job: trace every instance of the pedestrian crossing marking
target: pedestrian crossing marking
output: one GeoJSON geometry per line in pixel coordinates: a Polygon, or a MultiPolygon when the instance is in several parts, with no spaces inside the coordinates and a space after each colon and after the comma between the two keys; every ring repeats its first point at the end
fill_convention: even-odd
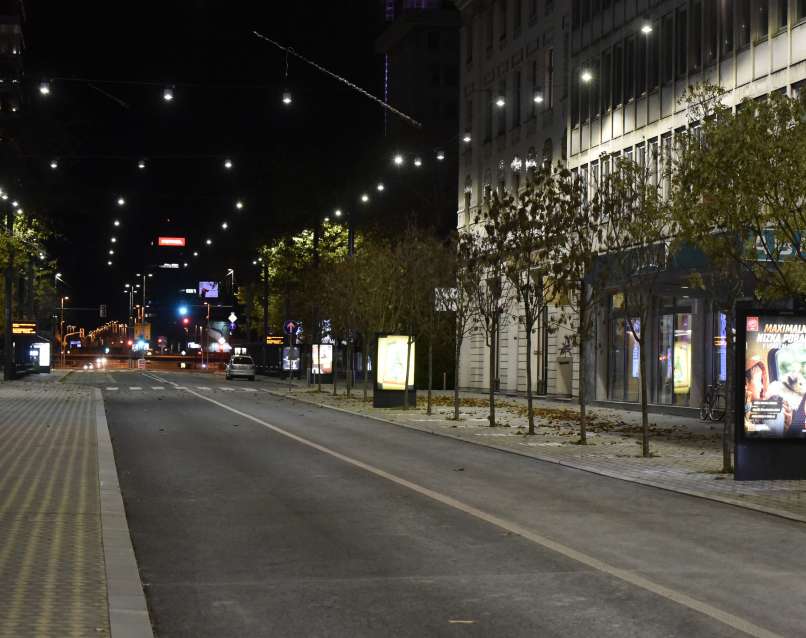
{"type": "Polygon", "coordinates": [[[111,387],[106,387],[106,390],[111,391],[117,391],[119,388],[115,386],[109,386],[111,387]]]}
{"type": "Polygon", "coordinates": [[[151,389],[154,390],[164,390],[164,387],[162,386],[151,386],[151,389]]]}
{"type": "Polygon", "coordinates": [[[138,386],[130,386],[129,389],[132,390],[142,390],[142,387],[138,386]]]}
{"type": "Polygon", "coordinates": [[[258,391],[254,388],[241,388],[243,391],[248,392],[255,392],[258,391]]]}
{"type": "Polygon", "coordinates": [[[205,386],[195,386],[198,388],[196,389],[208,391],[212,388],[205,386]]]}
{"type": "Polygon", "coordinates": [[[225,391],[231,392],[236,390],[234,388],[226,387],[221,387],[220,390],[225,391]]]}

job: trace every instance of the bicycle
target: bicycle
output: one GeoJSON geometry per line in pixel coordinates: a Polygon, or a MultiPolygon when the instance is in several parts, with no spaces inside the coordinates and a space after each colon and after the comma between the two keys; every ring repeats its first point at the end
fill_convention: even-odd
{"type": "Polygon", "coordinates": [[[705,421],[720,421],[725,418],[727,401],[725,393],[725,386],[721,382],[714,385],[708,385],[705,394],[699,413],[700,420],[705,421]]]}

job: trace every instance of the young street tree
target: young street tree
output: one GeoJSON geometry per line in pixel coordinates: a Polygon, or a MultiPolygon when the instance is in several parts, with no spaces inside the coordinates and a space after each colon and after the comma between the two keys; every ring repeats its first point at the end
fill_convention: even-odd
{"type": "Polygon", "coordinates": [[[506,275],[506,238],[500,225],[488,217],[476,216],[475,227],[464,232],[472,233],[475,239],[467,244],[470,250],[468,257],[473,263],[473,268],[479,268],[483,281],[473,293],[473,313],[476,319],[476,328],[482,329],[489,355],[489,427],[496,427],[495,401],[497,362],[497,340],[502,318],[506,316],[512,302],[512,297],[509,281],[506,275]]]}
{"type": "Polygon", "coordinates": [[[620,159],[595,196],[593,205],[604,224],[603,252],[604,264],[611,282],[620,287],[619,296],[624,324],[638,349],[641,412],[642,416],[642,456],[650,457],[648,411],[649,323],[660,277],[666,268],[668,257],[668,238],[674,231],[669,206],[662,196],[662,179],[656,184],[649,170],[627,159],[620,159]]]}
{"type": "Polygon", "coordinates": [[[600,304],[607,287],[607,270],[598,266],[599,251],[603,240],[603,229],[600,216],[601,210],[599,206],[591,206],[586,192],[587,186],[578,176],[573,175],[566,169],[558,168],[556,174],[560,196],[556,209],[556,226],[563,230],[550,258],[560,267],[557,277],[564,301],[560,322],[574,330],[574,338],[578,353],[579,384],[578,399],[580,414],[579,444],[587,444],[586,381],[585,361],[587,348],[592,338],[595,325],[596,309],[600,304]]]}
{"type": "Polygon", "coordinates": [[[560,292],[562,266],[559,248],[564,242],[565,229],[563,222],[566,193],[561,187],[559,175],[547,164],[533,173],[520,193],[514,194],[505,191],[494,194],[486,226],[493,229],[492,236],[502,237],[503,249],[500,255],[504,274],[515,296],[518,320],[525,328],[526,382],[528,433],[535,434],[533,403],[532,336],[537,323],[552,302],[556,301],[560,292]]]}
{"type": "Polygon", "coordinates": [[[459,420],[460,416],[459,376],[461,353],[461,349],[465,339],[472,334],[477,320],[475,298],[477,290],[484,285],[484,278],[480,260],[476,256],[476,249],[477,236],[471,232],[461,232],[455,246],[455,286],[454,291],[447,303],[453,311],[455,336],[454,351],[454,420],[459,420]]]}

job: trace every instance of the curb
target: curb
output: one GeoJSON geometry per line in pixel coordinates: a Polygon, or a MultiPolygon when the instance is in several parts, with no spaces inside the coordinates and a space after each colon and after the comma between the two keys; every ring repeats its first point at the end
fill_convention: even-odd
{"type": "Polygon", "coordinates": [[[141,580],[134,553],[120,489],[112,445],[105,413],[102,393],[99,388],[94,388],[98,458],[98,474],[100,490],[102,538],[107,586],[107,599],[111,638],[154,638],[141,580]]]}
{"type": "Polygon", "coordinates": [[[610,478],[716,502],[758,512],[801,523],[806,523],[806,516],[742,501],[705,492],[676,487],[645,479],[624,476],[608,470],[592,467],[570,461],[528,453],[485,442],[468,439],[447,432],[395,421],[388,419],[314,401],[309,399],[293,396],[276,391],[266,389],[265,392],[279,397],[381,422],[416,431],[430,434],[519,456],[574,469],[610,478]]]}

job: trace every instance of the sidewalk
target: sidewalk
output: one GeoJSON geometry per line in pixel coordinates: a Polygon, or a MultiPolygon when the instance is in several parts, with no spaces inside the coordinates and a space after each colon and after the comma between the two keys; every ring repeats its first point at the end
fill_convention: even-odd
{"type": "Polygon", "coordinates": [[[344,396],[344,386],[340,384],[338,396],[332,396],[332,385],[323,387],[322,393],[300,381],[294,381],[291,390],[286,380],[263,378],[276,388],[273,393],[394,423],[398,425],[491,447],[607,476],[731,504],[806,522],[806,481],[771,481],[737,482],[729,475],[721,474],[721,423],[704,423],[696,419],[672,415],[650,414],[650,445],[652,457],[642,458],[640,435],[641,413],[635,411],[597,407],[589,408],[588,445],[577,445],[579,412],[576,404],[565,401],[535,400],[536,432],[534,436],[527,435],[526,400],[520,397],[498,397],[496,401],[498,428],[487,426],[487,394],[463,392],[459,423],[453,420],[453,392],[434,391],[433,415],[427,415],[425,410],[426,392],[418,391],[417,409],[374,409],[369,402],[362,402],[362,386],[355,387],[351,398],[344,396]]]}
{"type": "Polygon", "coordinates": [[[115,528],[123,511],[101,395],[99,390],[58,382],[62,374],[34,377],[0,384],[0,588],[0,636],[17,638],[25,636],[152,636],[127,527],[124,536],[115,528]],[[134,593],[134,598],[120,598],[123,591],[134,593]]]}

